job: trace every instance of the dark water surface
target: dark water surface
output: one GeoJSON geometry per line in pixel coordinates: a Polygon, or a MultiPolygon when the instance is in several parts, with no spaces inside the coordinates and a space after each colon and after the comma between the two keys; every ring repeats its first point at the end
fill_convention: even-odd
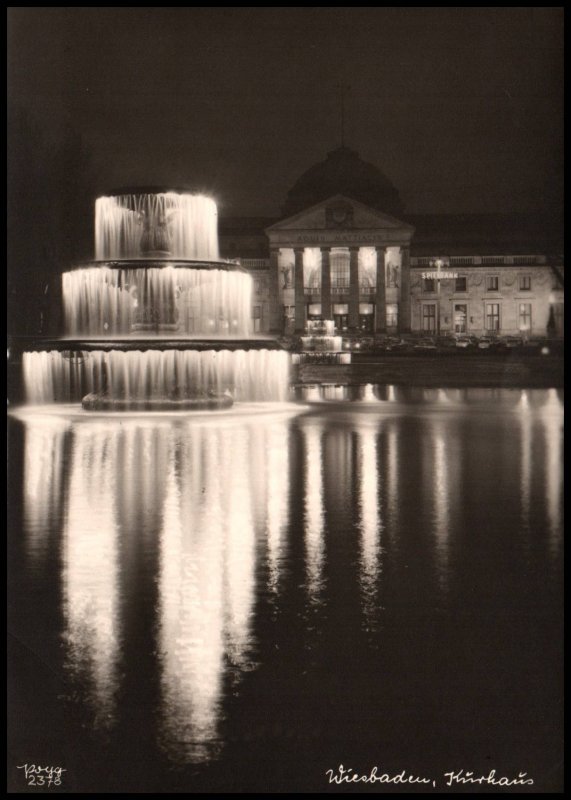
{"type": "MultiPolygon", "coordinates": [[[[330,786],[325,772],[342,764],[360,773],[406,771],[445,786],[444,772],[461,769],[513,778],[525,771],[535,785],[510,791],[560,791],[561,717],[562,393],[551,390],[387,390],[381,387],[361,393],[366,402],[345,402],[338,392],[308,394],[309,405],[250,406],[228,413],[193,416],[100,416],[57,409],[31,409],[10,419],[9,631],[10,724],[8,770],[11,791],[28,792],[20,764],[42,764],[66,768],[59,792],[261,792],[398,791],[400,787],[364,784],[330,786]]],[[[503,791],[469,784],[453,791],[503,791]]],[[[432,783],[400,790],[434,792],[432,783]]]]}

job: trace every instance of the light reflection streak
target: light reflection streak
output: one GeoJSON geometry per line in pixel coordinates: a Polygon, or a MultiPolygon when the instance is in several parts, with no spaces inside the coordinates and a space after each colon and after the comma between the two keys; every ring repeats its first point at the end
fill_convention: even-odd
{"type": "Polygon", "coordinates": [[[387,517],[389,531],[393,537],[398,529],[399,511],[399,487],[398,483],[399,479],[399,429],[396,424],[392,424],[388,430],[386,439],[387,457],[387,476],[386,480],[387,490],[387,517]]]}
{"type": "Polygon", "coordinates": [[[117,476],[113,434],[100,431],[88,425],[81,425],[76,428],[74,437],[67,511],[64,527],[63,582],[63,606],[67,644],[66,665],[74,680],[85,685],[89,704],[95,715],[95,727],[109,727],[115,723],[119,660],[118,545],[114,499],[115,482],[117,476]]]}
{"type": "Polygon", "coordinates": [[[272,592],[277,593],[279,588],[280,574],[280,567],[284,558],[285,542],[285,534],[289,519],[289,450],[288,433],[285,425],[271,427],[268,432],[266,470],[266,480],[268,489],[267,512],[268,569],[268,587],[272,592]]]}
{"type": "Polygon", "coordinates": [[[520,451],[521,449],[520,482],[521,522],[522,530],[527,534],[530,530],[531,496],[531,482],[532,430],[533,424],[532,417],[527,390],[522,390],[519,406],[520,416],[520,451]]]}
{"type": "Polygon", "coordinates": [[[205,762],[216,756],[219,748],[221,706],[229,677],[235,684],[243,672],[252,668],[251,658],[255,642],[252,628],[256,594],[257,534],[268,535],[267,550],[275,560],[272,575],[277,587],[279,580],[281,538],[287,519],[287,473],[277,471],[288,463],[286,417],[258,423],[186,426],[175,439],[176,455],[168,459],[178,467],[168,478],[160,544],[159,629],[162,675],[162,744],[171,759],[180,762],[205,762]]]}
{"type": "Polygon", "coordinates": [[[225,479],[221,484],[224,508],[223,516],[225,540],[225,564],[226,630],[228,655],[234,665],[244,667],[251,636],[251,621],[255,592],[255,535],[252,508],[255,490],[252,480],[251,470],[262,462],[255,460],[256,451],[261,455],[256,445],[256,436],[253,431],[241,427],[232,430],[230,441],[220,442],[220,462],[218,466],[218,475],[222,474],[225,479]],[[228,458],[229,452],[234,457],[228,458]]]}
{"type": "Polygon", "coordinates": [[[555,553],[559,549],[562,533],[562,520],[561,495],[563,471],[562,467],[561,438],[563,423],[563,406],[555,389],[549,389],[547,400],[540,412],[543,424],[546,450],[545,465],[545,491],[551,550],[555,553]]]}
{"type": "Polygon", "coordinates": [[[380,566],[380,545],[381,517],[379,499],[379,483],[380,479],[377,462],[377,433],[374,427],[359,430],[357,434],[357,452],[361,541],[360,578],[365,618],[370,625],[374,622],[378,590],[377,583],[380,566]]]}
{"type": "Polygon", "coordinates": [[[455,452],[455,444],[452,433],[441,420],[437,420],[432,423],[431,445],[433,457],[433,467],[429,490],[433,493],[434,503],[434,531],[436,539],[435,551],[439,576],[439,581],[442,589],[446,588],[448,573],[449,539],[451,520],[451,505],[454,501],[455,493],[450,483],[450,468],[450,460],[455,452]],[[450,444],[447,448],[447,439],[450,444]]]}
{"type": "Polygon", "coordinates": [[[28,537],[28,553],[33,557],[43,557],[48,546],[47,533],[55,526],[59,526],[62,510],[63,486],[63,453],[65,436],[70,427],[65,421],[46,417],[38,417],[26,425],[25,432],[24,477],[24,521],[28,537]]]}
{"type": "Polygon", "coordinates": [[[162,715],[163,719],[162,732],[163,743],[172,758],[191,761],[205,760],[212,754],[210,745],[216,738],[223,669],[224,648],[223,521],[220,474],[218,470],[220,462],[219,444],[215,431],[209,429],[203,433],[195,430],[192,442],[184,444],[180,473],[169,475],[160,545],[159,602],[159,637],[161,657],[162,715]],[[188,465],[196,464],[199,459],[204,472],[186,473],[188,465]],[[196,480],[202,474],[202,490],[197,494],[196,480]]]}
{"type": "Polygon", "coordinates": [[[323,473],[322,433],[321,427],[309,426],[303,432],[305,448],[305,489],[304,504],[305,526],[306,567],[307,590],[311,601],[316,604],[320,602],[320,596],[323,586],[322,573],[324,558],[324,540],[323,473]]]}

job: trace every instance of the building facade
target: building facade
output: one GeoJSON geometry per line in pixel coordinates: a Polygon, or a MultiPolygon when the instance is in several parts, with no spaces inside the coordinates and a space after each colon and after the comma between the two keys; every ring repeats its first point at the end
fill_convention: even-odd
{"type": "Polygon", "coordinates": [[[360,160],[357,154],[344,147],[330,153],[325,161],[309,169],[291,189],[284,207],[286,214],[279,220],[245,218],[222,221],[220,235],[222,255],[239,259],[255,278],[252,312],[255,331],[294,336],[333,319],[337,332],[351,336],[385,334],[563,336],[563,260],[557,219],[511,214],[404,216],[396,188],[374,167],[360,160]]]}

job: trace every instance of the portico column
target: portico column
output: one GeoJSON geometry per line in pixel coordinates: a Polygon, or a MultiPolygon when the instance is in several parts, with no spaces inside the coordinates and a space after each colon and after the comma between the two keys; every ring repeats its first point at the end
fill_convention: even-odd
{"type": "Polygon", "coordinates": [[[359,282],[358,265],[359,247],[349,247],[350,257],[350,271],[349,275],[350,279],[349,294],[349,312],[348,325],[350,331],[356,332],[359,327],[359,282]]]}
{"type": "Polygon", "coordinates": [[[304,271],[304,248],[294,248],[295,262],[294,287],[295,291],[295,330],[298,334],[304,331],[306,322],[305,316],[304,271]]]}
{"type": "Polygon", "coordinates": [[[377,261],[376,268],[376,318],[375,329],[376,333],[386,333],[386,271],[385,267],[386,259],[386,248],[376,246],[376,257],[377,261]]]}
{"type": "Polygon", "coordinates": [[[269,329],[270,333],[277,334],[283,333],[283,312],[281,307],[279,285],[279,248],[270,248],[270,255],[269,284],[269,329]]]}
{"type": "Polygon", "coordinates": [[[331,306],[331,282],[330,259],[330,252],[331,248],[327,247],[321,247],[321,301],[322,319],[327,320],[332,319],[331,306]]]}
{"type": "Polygon", "coordinates": [[[411,329],[410,283],[410,247],[400,247],[401,257],[401,269],[400,292],[399,315],[398,320],[400,333],[409,333],[411,329]]]}

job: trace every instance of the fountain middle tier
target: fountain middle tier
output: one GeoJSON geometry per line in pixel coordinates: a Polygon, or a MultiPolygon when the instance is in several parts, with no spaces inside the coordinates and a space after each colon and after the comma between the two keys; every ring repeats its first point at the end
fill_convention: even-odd
{"type": "Polygon", "coordinates": [[[97,337],[102,338],[141,333],[148,336],[168,334],[210,336],[249,336],[252,331],[251,307],[252,277],[235,264],[190,262],[173,265],[148,262],[144,264],[115,266],[109,264],[86,267],[63,273],[62,277],[65,335],[75,337],[97,337]]]}
{"type": "Polygon", "coordinates": [[[285,351],[268,349],[174,350],[149,349],[144,351],[102,350],[63,351],[59,350],[24,352],[22,358],[27,403],[40,404],[79,402],[88,394],[96,394],[112,401],[137,401],[165,399],[174,400],[200,397],[210,393],[219,396],[228,391],[236,401],[287,401],[289,391],[289,354],[285,351]]]}

